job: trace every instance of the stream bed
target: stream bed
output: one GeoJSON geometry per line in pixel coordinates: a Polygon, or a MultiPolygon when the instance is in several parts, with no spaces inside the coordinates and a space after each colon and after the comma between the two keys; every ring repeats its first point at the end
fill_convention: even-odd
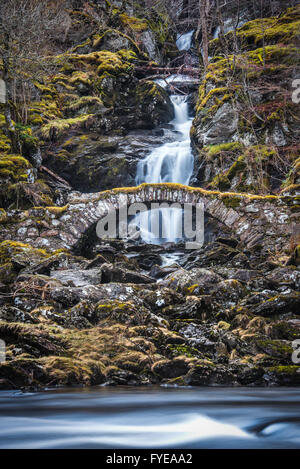
{"type": "Polygon", "coordinates": [[[0,448],[13,449],[72,448],[190,448],[234,448],[291,449],[300,447],[300,394],[297,388],[226,388],[126,387],[95,387],[76,389],[56,389],[39,392],[0,391],[0,421],[1,433],[0,448]]]}

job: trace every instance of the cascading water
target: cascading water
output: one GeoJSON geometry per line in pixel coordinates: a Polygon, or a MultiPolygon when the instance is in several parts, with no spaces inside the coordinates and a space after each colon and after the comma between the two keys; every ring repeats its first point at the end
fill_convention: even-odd
{"type": "MultiPolygon", "coordinates": [[[[164,183],[168,182],[179,183],[187,185],[189,183],[193,170],[193,158],[190,141],[190,130],[192,123],[192,118],[189,119],[187,97],[179,95],[172,95],[170,98],[174,108],[175,118],[171,123],[178,134],[178,141],[167,143],[156,149],[149,155],[144,160],[140,161],[137,167],[136,184],[147,183],[164,183]]],[[[180,219],[182,216],[182,210],[178,208],[163,208],[138,214],[135,218],[134,223],[140,227],[141,236],[144,241],[149,243],[174,242],[182,239],[182,234],[178,228],[181,227],[180,219]]]]}
{"type": "Polygon", "coordinates": [[[190,49],[194,30],[192,30],[187,33],[182,35],[178,35],[176,43],[178,50],[182,51],[185,50],[187,50],[186,51],[190,49]]]}

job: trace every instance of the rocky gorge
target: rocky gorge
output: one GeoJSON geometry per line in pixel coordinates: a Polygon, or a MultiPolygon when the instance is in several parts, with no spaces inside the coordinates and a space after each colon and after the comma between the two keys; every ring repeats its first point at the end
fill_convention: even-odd
{"type": "Polygon", "coordinates": [[[237,26],[232,11],[226,8],[209,22],[208,65],[203,52],[204,31],[197,18],[186,21],[183,2],[177,18],[172,19],[170,11],[144,7],[148,2],[91,2],[83,9],[80,0],[67,10],[69,28],[64,42],[57,39],[54,48],[55,68],[33,82],[26,123],[16,120],[15,129],[19,144],[17,152],[8,130],[4,102],[0,108],[0,338],[5,344],[6,359],[0,365],[0,389],[37,388],[67,385],[131,385],[162,384],[184,386],[298,386],[300,381],[299,365],[292,360],[295,341],[300,338],[299,105],[292,100],[292,82],[299,77],[299,38],[300,6],[295,2],[271,2],[272,10],[256,11],[246,3],[241,9],[237,26]],[[183,204],[201,202],[204,207],[204,245],[197,250],[187,250],[183,239],[155,243],[125,239],[100,239],[96,234],[96,223],[107,214],[109,204],[116,208],[124,196],[132,203],[166,202],[183,204]],[[158,180],[136,180],[139,165],[166,146],[177,151],[181,144],[194,163],[187,182],[170,178],[170,159],[164,159],[158,180]],[[181,97],[186,106],[189,141],[187,145],[177,121],[173,95],[181,97]]]}

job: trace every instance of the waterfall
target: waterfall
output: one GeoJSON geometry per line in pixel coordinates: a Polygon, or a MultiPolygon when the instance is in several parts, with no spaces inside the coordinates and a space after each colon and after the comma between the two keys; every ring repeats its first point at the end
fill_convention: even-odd
{"type": "MultiPolygon", "coordinates": [[[[178,140],[174,142],[164,144],[160,147],[155,149],[144,159],[139,162],[137,167],[136,184],[147,183],[163,183],[170,182],[188,185],[193,171],[193,157],[190,142],[190,130],[192,123],[192,119],[188,115],[188,105],[186,96],[176,95],[172,95],[170,98],[174,108],[175,119],[171,122],[178,134],[178,140]]],[[[142,239],[146,242],[159,243],[163,241],[175,242],[182,239],[181,224],[182,210],[178,208],[163,208],[139,214],[135,217],[134,222],[140,227],[142,239]]]]}
{"type": "Polygon", "coordinates": [[[176,43],[178,50],[182,51],[185,50],[185,51],[189,50],[191,46],[192,38],[194,31],[195,30],[192,30],[187,33],[182,35],[179,35],[178,34],[176,43]]]}

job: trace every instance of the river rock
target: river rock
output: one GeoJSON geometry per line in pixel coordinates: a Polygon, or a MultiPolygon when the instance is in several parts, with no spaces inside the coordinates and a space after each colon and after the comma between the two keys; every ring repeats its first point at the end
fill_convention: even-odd
{"type": "Polygon", "coordinates": [[[166,286],[171,288],[175,288],[181,291],[188,293],[195,293],[195,291],[204,293],[208,293],[214,288],[215,284],[222,281],[222,277],[210,270],[203,269],[199,268],[194,268],[188,271],[184,269],[179,269],[173,273],[169,274],[163,281],[162,284],[166,286]]]}
{"type": "Polygon", "coordinates": [[[64,285],[74,286],[77,287],[89,285],[97,285],[101,283],[102,275],[101,269],[77,270],[68,270],[52,271],[50,276],[60,281],[64,285]]]}
{"type": "Polygon", "coordinates": [[[100,270],[102,283],[109,283],[114,282],[127,283],[144,284],[155,283],[155,280],[147,275],[138,272],[132,271],[116,265],[106,263],[102,265],[100,270]]]}

